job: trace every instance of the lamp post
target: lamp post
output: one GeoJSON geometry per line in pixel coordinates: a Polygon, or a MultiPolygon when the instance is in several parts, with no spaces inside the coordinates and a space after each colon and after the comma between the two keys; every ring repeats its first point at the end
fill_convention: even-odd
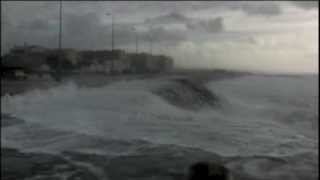
{"type": "Polygon", "coordinates": [[[152,55],[153,45],[153,41],[152,37],[153,39],[152,34],[153,25],[151,24],[149,29],[150,33],[149,35],[150,45],[150,55],[152,55]]]}
{"type": "Polygon", "coordinates": [[[111,66],[111,73],[115,72],[114,71],[114,17],[112,13],[106,13],[107,16],[111,16],[111,51],[112,55],[111,66]]]}
{"type": "Polygon", "coordinates": [[[54,77],[56,81],[61,81],[62,72],[61,74],[61,72],[63,67],[62,66],[62,48],[61,50],[62,46],[62,0],[60,0],[59,3],[59,26],[58,43],[58,51],[57,60],[58,62],[56,72],[54,77]]]}
{"type": "Polygon", "coordinates": [[[6,17],[7,15],[7,11],[5,11],[9,8],[5,5],[7,3],[3,3],[3,4],[0,5],[2,6],[6,6],[3,8],[3,12],[5,13],[2,14],[4,18],[3,19],[4,21],[1,20],[1,26],[3,27],[3,31],[1,31],[1,38],[3,38],[3,41],[2,40],[1,43],[2,46],[2,42],[5,42],[3,43],[4,45],[4,51],[1,51],[1,55],[6,54],[3,52],[8,52],[9,50],[8,45],[9,47],[8,42],[8,41],[9,40],[5,39],[7,33],[7,29],[9,29],[4,27],[9,26],[10,26],[10,24],[7,19],[6,17]],[[5,35],[3,36],[2,37],[2,32],[5,35]]]}
{"type": "Polygon", "coordinates": [[[112,37],[111,42],[111,48],[113,52],[114,46],[114,15],[111,13],[106,13],[107,16],[111,16],[111,39],[112,37]]]}
{"type": "Polygon", "coordinates": [[[62,40],[62,0],[60,0],[59,7],[59,42],[58,47],[61,55],[62,40]]]}
{"type": "Polygon", "coordinates": [[[135,27],[132,28],[132,29],[135,33],[135,51],[137,55],[138,53],[138,34],[135,27]]]}

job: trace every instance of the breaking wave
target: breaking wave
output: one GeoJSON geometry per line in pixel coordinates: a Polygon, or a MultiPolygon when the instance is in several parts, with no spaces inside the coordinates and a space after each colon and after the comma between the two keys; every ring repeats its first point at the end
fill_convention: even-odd
{"type": "Polygon", "coordinates": [[[199,82],[195,82],[195,81],[189,78],[174,78],[167,84],[152,91],[154,94],[158,95],[164,99],[171,104],[185,109],[194,110],[198,110],[202,108],[211,107],[216,107],[220,104],[218,96],[209,90],[208,90],[206,86],[199,82]]]}
{"type": "Polygon", "coordinates": [[[2,116],[1,139],[1,146],[7,148],[14,148],[25,153],[32,152],[37,153],[42,152],[54,154],[67,158],[70,162],[94,167],[92,172],[98,173],[105,170],[99,179],[146,179],[150,178],[163,179],[181,178],[187,166],[194,161],[201,160],[220,161],[236,173],[238,179],[317,179],[318,175],[318,128],[318,94],[317,77],[294,78],[286,77],[269,77],[250,76],[241,78],[200,84],[189,79],[179,78],[164,78],[115,82],[106,86],[93,88],[79,87],[73,83],[69,83],[46,90],[34,90],[26,93],[13,96],[1,97],[2,116]]]}

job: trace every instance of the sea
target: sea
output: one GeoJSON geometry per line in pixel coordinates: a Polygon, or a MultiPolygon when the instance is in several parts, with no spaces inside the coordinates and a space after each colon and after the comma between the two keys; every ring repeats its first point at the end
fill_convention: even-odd
{"type": "Polygon", "coordinates": [[[99,179],[183,179],[191,164],[198,161],[216,161],[224,165],[234,173],[234,179],[272,179],[276,180],[288,179],[315,180],[319,178],[318,166],[319,150],[319,100],[318,75],[298,75],[294,76],[274,75],[250,75],[200,82],[179,76],[158,77],[143,79],[118,80],[98,87],[81,86],[71,80],[48,89],[36,89],[14,95],[5,95],[1,97],[1,107],[2,121],[8,124],[1,127],[1,148],[14,148],[24,153],[39,153],[50,154],[68,159],[71,162],[85,167],[99,179]]]}

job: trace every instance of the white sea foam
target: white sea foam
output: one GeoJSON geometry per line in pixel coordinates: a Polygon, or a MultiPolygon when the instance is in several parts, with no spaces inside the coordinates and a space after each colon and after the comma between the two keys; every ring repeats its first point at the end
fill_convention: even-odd
{"type": "MultiPolygon", "coordinates": [[[[1,98],[2,112],[24,119],[27,123],[34,123],[46,128],[104,138],[111,138],[127,140],[134,139],[140,139],[161,144],[174,144],[201,148],[224,155],[250,155],[254,154],[273,155],[288,155],[303,152],[317,152],[318,144],[317,130],[314,126],[318,124],[317,99],[318,93],[317,78],[257,77],[247,77],[208,83],[207,87],[218,95],[224,102],[222,108],[214,109],[205,109],[197,112],[185,110],[170,104],[160,97],[151,92],[151,88],[156,88],[170,80],[162,79],[138,80],[114,83],[107,86],[96,88],[79,88],[74,83],[69,83],[47,90],[34,90],[23,94],[1,98]]],[[[16,129],[9,127],[2,132],[3,146],[22,142],[10,137],[15,135],[24,136],[16,129]]],[[[60,141],[61,145],[68,142],[60,141]]]]}

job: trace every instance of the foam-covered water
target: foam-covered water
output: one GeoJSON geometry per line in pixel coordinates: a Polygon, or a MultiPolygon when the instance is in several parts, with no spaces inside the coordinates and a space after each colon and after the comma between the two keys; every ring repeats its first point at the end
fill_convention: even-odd
{"type": "MultiPolygon", "coordinates": [[[[60,152],[65,151],[84,151],[98,153],[126,153],[135,152],[147,142],[155,145],[168,144],[198,148],[224,156],[261,156],[284,157],[305,154],[314,158],[318,158],[318,76],[290,77],[279,77],[247,76],[240,78],[210,82],[205,85],[213,94],[218,96],[221,106],[217,107],[204,107],[200,110],[194,111],[171,104],[160,96],[151,92],[175,82],[168,78],[162,79],[137,80],[116,82],[103,87],[95,88],[79,88],[74,83],[69,83],[47,90],[34,90],[23,94],[12,96],[1,97],[2,112],[23,119],[26,123],[3,128],[1,140],[2,146],[13,147],[23,150],[60,152]],[[118,144],[117,140],[132,144],[124,146],[118,144]]],[[[255,166],[249,163],[249,167],[255,166]]]]}

